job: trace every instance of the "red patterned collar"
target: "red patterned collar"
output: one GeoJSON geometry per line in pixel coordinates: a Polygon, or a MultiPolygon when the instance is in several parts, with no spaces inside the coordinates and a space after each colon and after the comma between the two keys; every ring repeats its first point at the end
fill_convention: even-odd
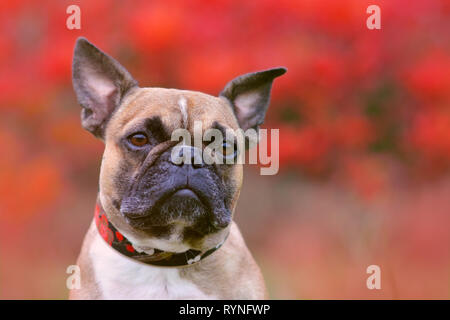
{"type": "Polygon", "coordinates": [[[221,247],[225,240],[215,247],[204,252],[191,249],[181,253],[177,253],[162,251],[158,249],[154,249],[154,253],[150,255],[151,254],[137,252],[130,241],[124,236],[109,222],[105,213],[99,201],[97,201],[94,217],[97,228],[102,238],[113,248],[117,251],[126,256],[141,262],[152,265],[161,266],[168,266],[173,267],[191,265],[205,258],[221,247]]]}

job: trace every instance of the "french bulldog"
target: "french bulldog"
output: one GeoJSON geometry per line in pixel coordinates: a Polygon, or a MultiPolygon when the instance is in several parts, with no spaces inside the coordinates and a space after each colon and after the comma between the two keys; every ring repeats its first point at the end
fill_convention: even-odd
{"type": "MultiPolygon", "coordinates": [[[[171,134],[180,127],[191,132],[195,122],[200,122],[203,129],[214,128],[219,130],[258,129],[263,122],[268,105],[273,80],[287,71],[282,67],[242,75],[229,82],[218,97],[194,91],[160,88],[142,88],[124,67],[84,38],[78,38],[74,49],[72,82],[81,110],[81,122],[83,127],[105,143],[99,179],[99,189],[95,216],[85,237],[77,263],[80,269],[81,286],[70,290],[69,299],[267,299],[266,287],[260,271],[246,245],[233,217],[243,178],[243,164],[208,164],[201,161],[176,163],[171,156],[175,144],[171,139],[171,134]]],[[[180,152],[191,151],[195,155],[195,147],[185,145],[180,152]]]]}

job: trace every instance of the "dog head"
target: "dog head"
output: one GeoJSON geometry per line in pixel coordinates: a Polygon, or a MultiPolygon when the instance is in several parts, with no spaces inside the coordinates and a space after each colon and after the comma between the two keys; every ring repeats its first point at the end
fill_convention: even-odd
{"type": "MultiPolygon", "coordinates": [[[[174,146],[171,136],[174,131],[181,128],[192,132],[195,122],[201,123],[203,130],[214,128],[222,131],[255,128],[262,124],[268,106],[273,79],[285,73],[284,67],[243,75],[229,82],[218,97],[194,91],[158,88],[140,88],[128,71],[116,61],[83,38],[79,38],[75,46],[73,62],[73,85],[79,103],[82,107],[81,121],[84,128],[106,143],[101,166],[99,189],[100,202],[113,225],[127,237],[135,247],[145,252],[154,248],[166,251],[181,252],[191,249],[205,251],[224,241],[229,229],[242,181],[242,164],[207,164],[203,162],[175,162],[171,156],[174,146]]],[[[193,158],[203,146],[184,146],[179,152],[192,151],[193,158]]]]}

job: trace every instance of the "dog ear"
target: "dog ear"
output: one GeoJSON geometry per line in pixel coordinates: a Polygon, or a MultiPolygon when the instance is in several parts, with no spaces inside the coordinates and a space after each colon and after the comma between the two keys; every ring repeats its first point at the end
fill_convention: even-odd
{"type": "Polygon", "coordinates": [[[265,114],[269,105],[272,83],[275,78],[284,74],[288,70],[284,67],[280,67],[242,75],[230,81],[221,92],[220,95],[228,99],[231,103],[235,114],[240,126],[244,131],[250,128],[254,128],[256,130],[264,121],[265,114]]]}
{"type": "Polygon", "coordinates": [[[74,51],[72,71],[72,79],[73,85],[79,104],[82,106],[81,119],[82,126],[96,136],[102,139],[104,135],[104,131],[106,124],[113,112],[119,105],[122,99],[130,89],[137,86],[137,81],[132,78],[128,71],[115,60],[100,50],[83,37],[77,39],[74,51]]]}

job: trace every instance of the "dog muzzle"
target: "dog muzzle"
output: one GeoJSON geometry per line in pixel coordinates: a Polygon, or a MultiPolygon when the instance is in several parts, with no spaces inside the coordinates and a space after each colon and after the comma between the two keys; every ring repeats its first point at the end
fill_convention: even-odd
{"type": "Polygon", "coordinates": [[[221,247],[227,238],[228,234],[220,244],[204,252],[191,249],[181,253],[176,253],[164,251],[155,248],[153,254],[137,252],[130,241],[117,230],[108,220],[106,214],[98,200],[97,202],[94,217],[97,228],[98,231],[107,244],[120,253],[130,258],[146,264],[165,267],[173,267],[188,266],[200,261],[210,255],[221,247]]]}

